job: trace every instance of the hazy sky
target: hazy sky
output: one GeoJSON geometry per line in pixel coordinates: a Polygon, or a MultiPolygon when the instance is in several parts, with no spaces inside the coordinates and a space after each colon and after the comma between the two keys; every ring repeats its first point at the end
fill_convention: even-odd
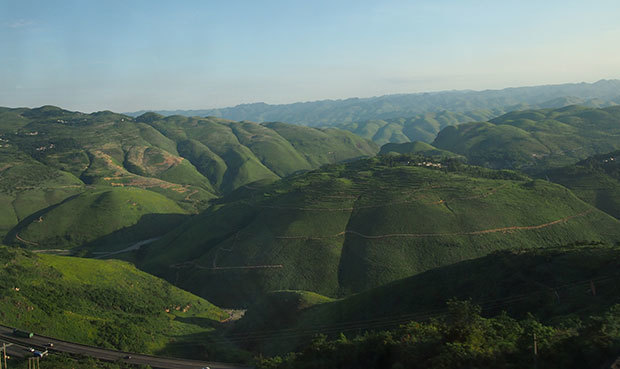
{"type": "Polygon", "coordinates": [[[482,1],[466,0],[393,1],[283,0],[220,1],[0,0],[0,106],[37,106],[49,104],[88,112],[98,110],[131,111],[141,109],[190,109],[220,107],[252,102],[283,103],[331,98],[364,97],[387,94],[452,89],[481,89],[568,82],[594,81],[605,78],[620,78],[620,0],[561,1],[549,0],[482,1]]]}

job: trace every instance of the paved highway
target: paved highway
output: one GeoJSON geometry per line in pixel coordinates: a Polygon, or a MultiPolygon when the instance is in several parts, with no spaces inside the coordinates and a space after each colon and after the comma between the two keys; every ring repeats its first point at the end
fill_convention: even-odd
{"type": "Polygon", "coordinates": [[[211,369],[250,369],[236,364],[219,363],[213,362],[204,362],[192,360],[163,357],[118,351],[74,343],[34,334],[33,338],[24,338],[13,336],[13,328],[0,325],[0,340],[38,349],[43,349],[47,344],[52,343],[53,347],[48,350],[55,351],[86,356],[108,361],[120,361],[132,364],[142,364],[149,365],[154,368],[169,369],[199,369],[207,367],[211,369]]]}

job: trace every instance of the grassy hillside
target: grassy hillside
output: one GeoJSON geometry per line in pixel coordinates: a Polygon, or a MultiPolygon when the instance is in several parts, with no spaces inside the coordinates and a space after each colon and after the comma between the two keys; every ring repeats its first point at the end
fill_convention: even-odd
{"type": "Polygon", "coordinates": [[[67,249],[92,243],[104,244],[106,249],[114,249],[115,243],[117,247],[130,243],[162,235],[167,228],[177,225],[184,219],[187,212],[173,201],[160,194],[137,188],[111,188],[103,190],[89,190],[39,212],[20,223],[7,235],[7,241],[15,240],[15,244],[20,244],[37,249],[67,249]]]}
{"type": "Polygon", "coordinates": [[[85,184],[72,174],[45,165],[13,147],[0,144],[0,155],[0,208],[0,236],[4,235],[19,222],[24,220],[30,215],[77,194],[85,190],[85,184]]]}
{"type": "Polygon", "coordinates": [[[615,217],[620,219],[620,151],[616,151],[607,154],[597,155],[581,161],[574,165],[548,171],[545,174],[549,179],[566,187],[571,189],[580,198],[615,217]]]}
{"type": "Polygon", "coordinates": [[[319,130],[282,123],[268,123],[261,125],[249,122],[235,122],[212,118],[188,118],[180,116],[163,117],[155,114],[146,114],[136,119],[151,125],[168,137],[180,144],[181,155],[186,155],[202,174],[209,178],[220,191],[229,192],[243,185],[265,179],[274,180],[298,171],[316,168],[322,165],[364,156],[374,155],[379,149],[375,145],[348,132],[334,129],[319,130]]]}
{"type": "Polygon", "coordinates": [[[545,181],[533,180],[513,172],[497,171],[445,162],[416,161],[409,157],[388,156],[328,167],[304,174],[288,177],[271,185],[252,187],[233,193],[138,254],[137,262],[146,270],[174,281],[184,288],[222,305],[244,306],[263,292],[284,289],[307,290],[333,297],[360,291],[448,264],[485,255],[495,250],[555,246],[577,241],[620,241],[620,222],[580,200],[565,188],[545,181]]]}
{"type": "MultiPolygon", "coordinates": [[[[177,288],[164,281],[136,269],[128,263],[117,261],[104,261],[48,255],[36,255],[23,250],[0,247],[0,259],[4,267],[0,271],[0,279],[3,287],[0,291],[0,321],[4,324],[67,340],[130,351],[177,354],[169,351],[169,347],[175,347],[174,342],[186,342],[192,337],[208,335],[227,314],[207,301],[177,288]]],[[[196,355],[204,357],[209,348],[205,346],[196,355]]]]}
{"type": "Polygon", "coordinates": [[[164,117],[151,113],[135,118],[107,111],[89,114],[67,111],[51,105],[34,109],[0,109],[0,200],[10,205],[0,208],[0,236],[12,233],[7,241],[49,248],[70,248],[115,234],[109,241],[113,244],[123,237],[125,243],[161,233],[177,225],[179,217],[164,217],[159,214],[197,213],[208,207],[213,199],[247,184],[259,181],[273,181],[295,172],[313,169],[321,165],[375,154],[379,150],[376,145],[345,131],[330,129],[321,130],[278,123],[264,125],[248,122],[235,122],[213,118],[164,117]],[[18,235],[28,242],[19,241],[18,235]]]}
{"type": "Polygon", "coordinates": [[[432,144],[436,147],[466,156],[470,163],[496,168],[508,168],[534,172],[539,172],[545,169],[569,165],[593,155],[620,149],[620,108],[614,107],[599,109],[576,106],[571,106],[561,109],[530,110],[513,112],[483,123],[471,123],[444,128],[432,144]]]}

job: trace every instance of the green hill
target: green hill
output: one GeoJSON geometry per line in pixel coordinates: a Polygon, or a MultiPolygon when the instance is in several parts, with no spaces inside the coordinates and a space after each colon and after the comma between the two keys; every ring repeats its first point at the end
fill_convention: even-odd
{"type": "Polygon", "coordinates": [[[496,171],[454,163],[449,159],[445,162],[418,162],[387,156],[327,167],[304,174],[294,175],[270,185],[247,188],[232,194],[139,253],[137,261],[141,268],[174,281],[179,286],[224,306],[245,306],[263,292],[287,289],[311,291],[332,297],[347,295],[448,264],[485,255],[495,250],[554,246],[579,241],[615,242],[620,239],[619,221],[583,202],[565,188],[545,181],[533,180],[514,172],[496,171]]]}
{"type": "Polygon", "coordinates": [[[322,332],[334,337],[341,333],[351,336],[367,330],[395,328],[412,320],[423,321],[446,314],[446,302],[453,299],[468,300],[480,306],[484,316],[497,316],[503,311],[516,318],[525,319],[531,313],[540,321],[561,329],[605,312],[620,302],[620,292],[617,283],[620,279],[620,248],[600,245],[582,245],[542,249],[519,250],[495,252],[484,257],[438,268],[339,300],[325,301],[301,307],[285,303],[273,304],[280,309],[264,310],[264,300],[251,307],[229,335],[240,343],[273,354],[295,349],[297,345],[310,341],[313,335],[322,332]]]}
{"type": "Polygon", "coordinates": [[[545,173],[549,179],[566,187],[571,189],[580,198],[613,216],[620,219],[620,150],[606,154],[597,155],[581,161],[577,164],[561,168],[551,170],[545,173]]]}
{"type": "Polygon", "coordinates": [[[71,341],[123,350],[150,353],[181,354],[170,350],[181,342],[193,345],[197,350],[194,355],[204,357],[210,349],[204,341],[198,346],[196,338],[211,334],[220,321],[228,317],[226,313],[207,301],[177,288],[164,281],[136,269],[126,262],[85,259],[31,253],[23,250],[0,247],[0,259],[3,267],[0,271],[0,280],[3,287],[0,291],[0,320],[2,324],[71,341]]]}
{"type": "Polygon", "coordinates": [[[168,228],[180,224],[187,212],[173,201],[160,194],[137,188],[110,188],[103,190],[89,190],[39,212],[20,223],[8,234],[7,241],[16,239],[16,243],[39,249],[67,249],[92,243],[102,244],[108,250],[134,242],[162,235],[168,228]]]}
{"type": "Polygon", "coordinates": [[[355,158],[374,155],[379,149],[374,144],[345,131],[333,129],[322,130],[281,123],[267,123],[260,125],[249,122],[235,122],[214,118],[183,117],[179,116],[164,117],[154,114],[146,114],[135,119],[149,124],[179,144],[180,154],[186,156],[204,176],[208,178],[219,191],[226,193],[246,184],[265,179],[274,180],[298,171],[316,168],[322,165],[355,158]]]}
{"type": "Polygon", "coordinates": [[[159,192],[183,204],[211,198],[221,192],[228,192],[245,184],[264,179],[276,179],[297,171],[312,169],[324,164],[375,154],[379,150],[375,145],[348,132],[335,129],[318,130],[279,123],[261,125],[249,122],[235,122],[214,118],[190,118],[179,116],[165,117],[150,113],[135,118],[106,111],[89,114],[68,111],[49,106],[35,109],[3,109],[2,116],[9,116],[6,121],[0,120],[3,147],[10,147],[28,155],[49,167],[71,173],[88,184],[138,187],[159,192]],[[188,192],[193,194],[186,200],[188,192]]]}
{"type": "Polygon", "coordinates": [[[279,123],[261,125],[249,122],[235,122],[214,118],[165,117],[150,113],[135,118],[107,111],[88,114],[73,112],[49,105],[34,109],[0,109],[0,201],[10,205],[0,208],[0,236],[10,235],[6,242],[16,242],[41,248],[69,248],[91,242],[106,236],[105,244],[114,245],[121,239],[126,243],[160,234],[178,224],[179,216],[163,216],[163,214],[196,214],[208,207],[213,199],[254,182],[274,181],[292,173],[313,169],[325,164],[373,155],[378,151],[377,146],[348,132],[335,129],[322,130],[279,123]]]}
{"type": "Polygon", "coordinates": [[[0,152],[0,204],[0,237],[4,235],[18,223],[34,213],[60,202],[85,190],[85,184],[72,174],[45,165],[13,147],[8,147],[0,141],[0,152]]]}
{"type": "Polygon", "coordinates": [[[388,143],[402,143],[414,141],[420,141],[429,143],[433,141],[440,130],[446,127],[474,121],[486,121],[502,113],[496,111],[482,110],[471,112],[461,113],[448,111],[430,112],[419,114],[405,118],[377,119],[359,122],[353,122],[342,124],[337,124],[336,127],[350,131],[360,136],[371,140],[380,145],[388,143]]]}
{"type": "Polygon", "coordinates": [[[592,246],[584,245],[543,249],[504,251],[496,252],[481,258],[442,267],[405,279],[396,281],[356,295],[308,309],[299,319],[301,325],[327,324],[410,314],[415,315],[441,310],[449,299],[469,299],[482,306],[486,314],[493,315],[503,310],[514,316],[521,316],[530,311],[543,320],[556,319],[563,314],[583,317],[600,312],[620,302],[620,292],[616,283],[620,278],[620,248],[600,245],[592,246]]]}
{"type": "Polygon", "coordinates": [[[569,165],[593,155],[620,149],[620,107],[611,107],[600,109],[577,106],[571,106],[561,109],[530,110],[513,112],[483,123],[470,123],[448,127],[440,131],[432,146],[466,156],[470,163],[495,168],[508,168],[534,172],[540,172],[546,169],[569,165]]]}

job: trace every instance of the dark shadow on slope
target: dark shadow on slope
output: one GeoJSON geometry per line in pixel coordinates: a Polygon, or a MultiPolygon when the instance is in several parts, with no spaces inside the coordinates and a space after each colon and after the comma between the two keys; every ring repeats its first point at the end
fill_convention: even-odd
{"type": "Polygon", "coordinates": [[[28,249],[37,248],[33,245],[27,245],[24,243],[19,241],[16,237],[22,229],[38,219],[48,212],[63,204],[72,200],[82,194],[80,193],[73,195],[68,197],[62,201],[58,203],[38,211],[28,216],[21,221],[16,225],[8,232],[3,240],[3,244],[14,245],[19,245],[25,248],[30,248],[28,249]]]}
{"type": "Polygon", "coordinates": [[[280,285],[269,285],[271,281],[280,279],[283,272],[279,269],[209,269],[202,267],[191,266],[186,269],[178,269],[172,279],[169,273],[163,277],[178,287],[189,291],[208,300],[218,306],[228,308],[246,308],[270,290],[280,289],[280,285]],[[278,274],[275,278],[274,273],[278,274]]]}
{"type": "Polygon", "coordinates": [[[386,316],[409,317],[413,319],[426,319],[445,308],[445,302],[451,298],[470,299],[481,306],[485,315],[490,316],[506,311],[518,318],[530,311],[543,320],[558,316],[577,316],[586,317],[600,312],[612,305],[620,302],[618,298],[620,275],[618,267],[620,247],[600,245],[595,242],[583,242],[572,246],[529,250],[499,251],[483,257],[438,268],[372,289],[336,302],[316,306],[317,313],[308,321],[341,322],[374,319],[381,319],[386,316]]]}
{"type": "Polygon", "coordinates": [[[252,354],[237,348],[235,344],[225,339],[220,331],[213,331],[209,332],[204,332],[179,336],[170,342],[162,349],[156,352],[155,355],[162,356],[185,358],[190,358],[194,360],[200,360],[222,362],[248,364],[252,358],[252,354]]]}
{"type": "MultiPolygon", "coordinates": [[[[613,188],[606,188],[599,191],[596,195],[595,203],[594,205],[599,209],[616,218],[620,220],[620,199],[616,195],[613,188]]],[[[620,186],[617,187],[620,188],[620,186]]]]}
{"type": "Polygon", "coordinates": [[[583,242],[561,247],[540,249],[499,251],[477,259],[469,260],[438,268],[353,295],[340,300],[315,305],[295,313],[292,306],[288,312],[292,316],[274,322],[266,321],[252,311],[260,306],[250,307],[243,318],[236,324],[238,328],[248,328],[242,331],[228,333],[228,337],[237,339],[243,347],[251,347],[269,355],[282,354],[310,341],[314,334],[323,333],[336,338],[341,332],[348,336],[362,334],[366,331],[392,329],[412,321],[424,321],[441,316],[447,312],[446,302],[452,299],[469,300],[481,307],[483,316],[490,317],[497,316],[504,311],[514,318],[525,318],[531,313],[542,322],[558,326],[568,322],[587,319],[591,316],[600,314],[619,302],[620,283],[620,247],[599,244],[595,242],[583,242]],[[280,338],[285,334],[286,340],[280,338]]]}
{"type": "MultiPolygon", "coordinates": [[[[93,256],[105,256],[105,254],[94,254],[98,252],[116,252],[130,247],[138,242],[162,236],[185,221],[191,218],[191,215],[174,213],[170,214],[144,214],[137,223],[131,226],[120,229],[112,233],[103,236],[85,244],[75,249],[78,254],[93,256]]],[[[137,247],[134,251],[140,251],[137,247]]]]}

